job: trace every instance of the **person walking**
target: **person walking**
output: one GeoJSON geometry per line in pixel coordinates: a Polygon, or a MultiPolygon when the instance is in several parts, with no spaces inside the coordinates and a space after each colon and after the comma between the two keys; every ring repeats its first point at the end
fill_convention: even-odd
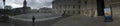
{"type": "Polygon", "coordinates": [[[33,22],[32,21],[33,25],[34,26],[35,19],[34,15],[32,18],[33,22]]]}

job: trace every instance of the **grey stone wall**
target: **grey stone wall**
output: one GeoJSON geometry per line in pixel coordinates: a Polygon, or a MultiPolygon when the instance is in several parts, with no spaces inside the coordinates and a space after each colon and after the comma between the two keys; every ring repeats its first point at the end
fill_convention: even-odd
{"type": "Polygon", "coordinates": [[[93,17],[97,16],[97,7],[96,0],[87,0],[87,3],[85,3],[85,0],[81,0],[81,15],[93,17]]]}

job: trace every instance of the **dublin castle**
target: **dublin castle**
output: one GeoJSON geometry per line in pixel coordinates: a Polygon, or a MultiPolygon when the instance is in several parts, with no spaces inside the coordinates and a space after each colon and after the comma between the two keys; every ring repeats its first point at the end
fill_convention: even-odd
{"type": "MultiPolygon", "coordinates": [[[[101,10],[100,8],[102,8],[102,7],[100,7],[102,4],[98,4],[97,2],[98,2],[98,0],[55,0],[53,1],[52,6],[53,6],[52,8],[53,8],[53,11],[58,12],[58,13],[63,13],[65,11],[65,13],[70,15],[85,15],[85,16],[92,16],[92,17],[95,17],[99,15],[99,13],[101,14],[101,11],[99,12],[99,10],[101,10]],[[98,7],[98,5],[100,6],[98,7]],[[100,8],[99,7],[100,7],[100,8]]],[[[119,6],[120,6],[120,3],[119,0],[113,0],[111,1],[111,9],[112,9],[112,14],[113,16],[117,16],[120,15],[120,12],[119,11],[120,11],[120,7],[119,6]]],[[[104,4],[103,5],[106,5],[106,0],[103,0],[103,2],[104,4]]],[[[110,2],[109,2],[110,3],[110,2]]]]}
{"type": "Polygon", "coordinates": [[[97,8],[96,4],[97,6],[96,1],[97,0],[54,0],[52,4],[53,8],[52,6],[53,10],[54,11],[59,13],[63,13],[65,10],[65,14],[72,15],[79,15],[92,16],[90,15],[95,16],[96,16],[96,9],[97,11],[96,7],[97,8]]]}
{"type": "Polygon", "coordinates": [[[17,10],[14,12],[22,13],[22,14],[30,12],[31,8],[27,6],[27,2],[28,1],[24,0],[23,5],[23,7],[16,8],[13,10],[17,10]]]}

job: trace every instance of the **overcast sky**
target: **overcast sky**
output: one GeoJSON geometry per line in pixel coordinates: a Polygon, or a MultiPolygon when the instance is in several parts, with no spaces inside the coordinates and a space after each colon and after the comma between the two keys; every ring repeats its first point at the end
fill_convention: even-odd
{"type": "MultiPolygon", "coordinates": [[[[52,8],[52,1],[54,0],[27,0],[27,4],[28,2],[27,6],[29,6],[34,9],[37,9],[43,7],[47,7],[52,8]]],[[[9,5],[13,7],[13,8],[22,7],[23,5],[23,1],[25,0],[6,0],[6,5],[9,5]]],[[[0,0],[0,8],[3,7],[3,3],[2,0],[0,0]]]]}

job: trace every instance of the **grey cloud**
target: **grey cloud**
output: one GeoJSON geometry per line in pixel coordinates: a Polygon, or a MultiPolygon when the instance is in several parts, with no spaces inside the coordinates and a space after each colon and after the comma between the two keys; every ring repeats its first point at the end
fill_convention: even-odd
{"type": "MultiPolygon", "coordinates": [[[[33,8],[39,8],[47,6],[47,7],[51,7],[52,5],[52,3],[50,3],[54,0],[27,0],[28,4],[28,6],[32,7],[33,8]]],[[[6,4],[7,2],[6,6],[8,4],[16,4],[22,6],[23,5],[23,1],[25,0],[7,0],[6,4]]],[[[0,0],[0,2],[1,2],[1,1],[0,0]]],[[[1,6],[1,5],[0,4],[0,6],[1,6]]]]}
{"type": "Polygon", "coordinates": [[[44,5],[48,6],[52,5],[52,2],[45,2],[44,5]]]}
{"type": "Polygon", "coordinates": [[[3,6],[3,4],[2,0],[0,0],[0,8],[4,7],[3,6]]]}
{"type": "Polygon", "coordinates": [[[22,5],[23,0],[6,0],[6,4],[13,4],[14,3],[15,4],[22,5]]]}
{"type": "Polygon", "coordinates": [[[49,6],[53,4],[51,3],[52,1],[53,0],[49,1],[50,0],[42,1],[44,0],[39,0],[39,2],[34,1],[36,0],[30,0],[33,1],[28,4],[32,6],[30,7],[39,8],[44,7],[45,6],[49,6]]]}

